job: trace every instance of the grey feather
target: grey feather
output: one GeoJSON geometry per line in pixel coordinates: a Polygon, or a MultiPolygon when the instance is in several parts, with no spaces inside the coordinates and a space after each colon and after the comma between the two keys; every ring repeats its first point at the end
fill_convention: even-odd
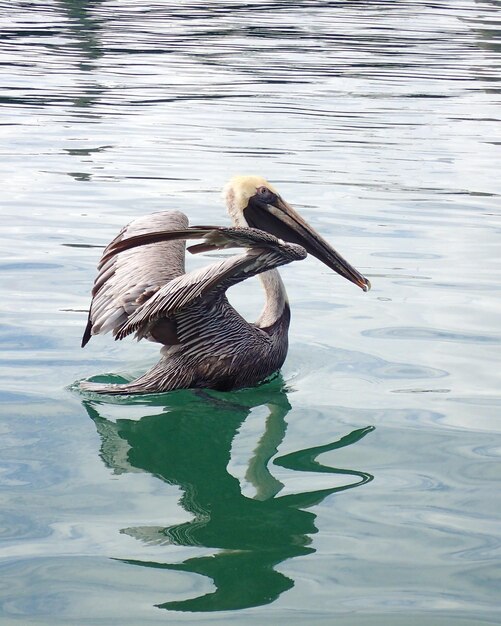
{"type": "Polygon", "coordinates": [[[135,332],[138,339],[145,337],[154,339],[167,329],[161,361],[151,370],[131,384],[123,385],[82,384],[85,389],[106,393],[143,393],[189,387],[236,388],[255,383],[276,371],[282,364],[287,351],[287,332],[290,314],[282,284],[274,268],[306,257],[306,251],[300,245],[284,242],[270,234],[253,228],[226,228],[211,226],[188,227],[184,214],[166,212],[134,221],[122,231],[104,251],[96,280],[86,336],[112,331],[117,340],[135,332]],[[224,294],[229,287],[252,276],[263,273],[269,274],[276,311],[270,324],[265,328],[246,322],[230,305],[224,294]],[[186,239],[203,239],[203,243],[194,246],[194,252],[232,248],[246,248],[246,252],[184,274],[184,247],[186,239]],[[242,358],[254,354],[255,358],[242,358]]]}
{"type": "Polygon", "coordinates": [[[131,238],[146,233],[169,230],[174,231],[188,227],[188,219],[183,213],[175,211],[166,211],[138,218],[123,228],[105,250],[99,266],[99,272],[94,284],[92,300],[87,328],[82,341],[82,345],[86,344],[92,335],[101,334],[117,330],[139,306],[165,283],[184,273],[185,244],[183,240],[162,242],[129,250],[119,255],[107,257],[107,251],[114,246],[131,238]]]}

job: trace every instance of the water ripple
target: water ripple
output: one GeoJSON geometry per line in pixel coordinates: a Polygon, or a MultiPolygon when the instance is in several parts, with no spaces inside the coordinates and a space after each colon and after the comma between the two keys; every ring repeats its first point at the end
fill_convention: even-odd
{"type": "Polygon", "coordinates": [[[480,344],[497,344],[501,343],[501,337],[494,335],[489,335],[466,333],[453,332],[443,329],[424,328],[414,327],[405,327],[393,327],[370,329],[362,331],[363,335],[368,337],[382,339],[405,339],[452,342],[480,344]]]}
{"type": "MultiPolygon", "coordinates": [[[[0,476],[4,484],[0,530],[3,541],[0,619],[81,625],[106,621],[128,626],[166,620],[162,609],[211,608],[209,619],[220,601],[250,605],[281,599],[271,609],[276,623],[400,624],[406,621],[452,624],[499,623],[497,572],[500,548],[497,432],[499,428],[499,211],[499,73],[501,20],[496,0],[269,1],[77,0],[1,2],[2,212],[0,251],[4,321],[0,329],[1,357],[0,476]],[[157,347],[101,337],[82,352],[78,348],[99,251],[131,218],[166,209],[185,210],[193,223],[226,223],[219,192],[227,177],[241,171],[265,174],[321,234],[373,280],[373,290],[365,295],[311,259],[283,269],[293,315],[283,388],[275,383],[233,394],[182,392],[149,397],[81,400],[72,382],[104,372],[144,371],[156,359],[157,347]],[[338,490],[356,479],[368,481],[361,489],[338,490]],[[371,434],[355,445],[338,445],[364,432],[371,434]],[[93,407],[91,423],[83,406],[93,407]]],[[[224,623],[258,622],[260,615],[236,610],[216,615],[224,623]]],[[[263,305],[247,282],[238,306],[263,305]]]]}

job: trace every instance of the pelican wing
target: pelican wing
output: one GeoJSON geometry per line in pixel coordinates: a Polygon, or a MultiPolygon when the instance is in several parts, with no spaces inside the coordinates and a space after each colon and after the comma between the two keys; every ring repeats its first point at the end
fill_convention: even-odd
{"type": "Polygon", "coordinates": [[[106,247],[100,265],[107,263],[117,254],[134,248],[161,242],[172,241],[180,239],[204,239],[204,243],[187,248],[191,253],[196,253],[210,250],[239,247],[250,248],[257,246],[268,246],[272,247],[287,246],[282,240],[264,231],[253,228],[232,228],[202,225],[184,228],[168,229],[160,231],[142,233],[125,238],[117,238],[106,247]]]}
{"type": "Polygon", "coordinates": [[[92,292],[92,299],[87,326],[82,339],[82,347],[86,345],[92,335],[108,333],[111,329],[115,332],[120,328],[142,303],[146,301],[165,284],[174,278],[184,273],[185,242],[181,239],[153,241],[149,244],[140,247],[128,246],[128,242],[146,234],[151,235],[157,232],[176,231],[187,228],[188,220],[183,213],[175,211],[165,211],[141,217],[129,223],[107,247],[98,266],[98,272],[92,292]],[[125,251],[120,254],[109,254],[111,250],[121,245],[125,251]]]}
{"type": "Polygon", "coordinates": [[[265,232],[254,229],[220,228],[211,227],[194,227],[173,233],[163,233],[169,239],[176,237],[191,238],[204,238],[204,243],[192,247],[192,251],[197,252],[213,249],[236,247],[249,247],[245,254],[237,255],[175,278],[161,288],[147,301],[139,307],[115,333],[117,339],[121,339],[135,331],[139,340],[148,334],[151,324],[163,318],[171,318],[203,298],[217,297],[222,294],[231,286],[252,276],[275,268],[295,260],[300,260],[306,258],[306,251],[299,245],[286,243],[265,232]]]}

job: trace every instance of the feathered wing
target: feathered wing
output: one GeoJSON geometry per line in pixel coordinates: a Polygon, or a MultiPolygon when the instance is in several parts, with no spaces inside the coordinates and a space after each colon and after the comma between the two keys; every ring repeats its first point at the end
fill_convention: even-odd
{"type": "Polygon", "coordinates": [[[172,241],[178,238],[189,239],[204,239],[203,243],[187,248],[193,252],[239,247],[248,248],[245,254],[237,255],[172,279],[158,290],[132,313],[120,327],[113,329],[117,339],[121,339],[135,331],[139,339],[151,333],[152,325],[161,320],[171,319],[195,302],[210,294],[215,296],[224,294],[227,288],[250,277],[293,261],[305,258],[306,252],[301,246],[286,243],[265,232],[256,229],[222,228],[207,226],[195,226],[190,228],[142,235],[110,245],[107,253],[109,260],[126,252],[129,246],[140,248],[145,245],[151,245],[151,241],[159,242],[161,237],[165,240],[172,241]]]}
{"type": "MultiPolygon", "coordinates": [[[[116,332],[138,308],[164,285],[174,278],[184,273],[185,243],[183,239],[168,241],[163,240],[152,244],[127,249],[127,242],[131,239],[160,231],[177,231],[188,227],[188,219],[183,213],[175,211],[165,211],[138,218],[127,225],[107,247],[98,266],[98,274],[94,284],[88,322],[82,341],[82,347],[86,345],[92,335],[116,332]],[[120,254],[110,254],[110,250],[119,245],[125,246],[125,250],[120,254]]],[[[168,335],[169,328],[163,328],[163,336],[168,335]]]]}
{"type": "Polygon", "coordinates": [[[156,243],[178,240],[199,239],[205,239],[203,244],[191,246],[188,250],[194,253],[236,247],[249,248],[260,246],[289,249],[289,244],[266,232],[255,228],[245,228],[235,227],[231,228],[215,226],[198,225],[184,228],[157,230],[153,232],[146,232],[124,238],[118,237],[109,244],[104,251],[101,264],[105,263],[119,253],[139,247],[156,243]]]}

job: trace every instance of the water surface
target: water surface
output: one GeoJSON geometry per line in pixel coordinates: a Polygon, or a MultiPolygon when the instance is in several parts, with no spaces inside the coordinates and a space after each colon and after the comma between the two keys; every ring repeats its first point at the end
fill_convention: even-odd
{"type": "MultiPolygon", "coordinates": [[[[501,3],[493,0],[338,2],[140,2],[136,0],[0,2],[2,224],[0,242],[3,313],[1,323],[0,514],[1,624],[150,624],[171,623],[401,625],[498,624],[500,538],[499,509],[501,385],[499,371],[501,302],[500,131],[501,3]],[[227,394],[186,391],[133,399],[84,397],[73,389],[76,380],[99,374],[130,376],[146,370],[156,359],[157,347],[99,337],[79,349],[100,249],[133,217],[164,209],[183,209],[194,223],[227,223],[220,197],[221,186],[234,173],[264,174],[339,251],[372,280],[373,290],[366,295],[310,258],[282,270],[293,312],[289,356],[280,377],[265,386],[227,394]]],[[[235,288],[231,301],[251,319],[258,315],[263,299],[255,282],[235,288]]]]}

